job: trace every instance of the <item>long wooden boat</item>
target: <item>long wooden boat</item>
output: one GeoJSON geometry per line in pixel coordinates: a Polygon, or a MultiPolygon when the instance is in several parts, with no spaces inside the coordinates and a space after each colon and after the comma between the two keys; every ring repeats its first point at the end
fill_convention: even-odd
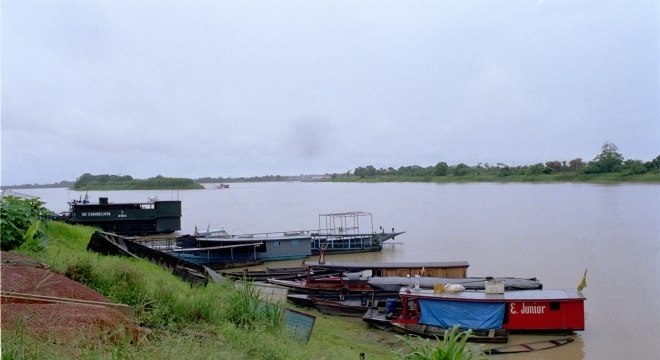
{"type": "Polygon", "coordinates": [[[382,309],[378,308],[370,308],[362,315],[362,320],[371,326],[379,329],[386,330],[390,330],[392,327],[391,320],[396,317],[393,316],[394,312],[388,314],[388,312],[382,309]]]}
{"type": "MultiPolygon", "coordinates": [[[[431,325],[410,323],[406,323],[391,321],[391,325],[393,330],[402,334],[411,334],[427,338],[435,338],[442,339],[453,329],[449,328],[444,328],[431,325]]],[[[466,340],[470,342],[493,343],[506,343],[508,340],[508,331],[504,329],[483,329],[479,330],[471,330],[466,340]]]]}
{"type": "Polygon", "coordinates": [[[482,351],[487,355],[500,354],[506,354],[521,353],[542,350],[553,348],[564,345],[569,344],[575,340],[572,338],[561,338],[557,339],[550,339],[518,344],[513,344],[494,348],[482,351]]]}
{"type": "Polygon", "coordinates": [[[290,292],[302,294],[320,294],[343,295],[353,294],[365,292],[372,292],[373,288],[368,284],[366,280],[353,280],[340,276],[330,276],[316,279],[310,278],[303,280],[292,280],[268,279],[269,283],[281,286],[287,288],[290,292]]]}
{"type": "Polygon", "coordinates": [[[572,289],[540,290],[520,290],[494,294],[481,291],[465,291],[456,293],[436,292],[432,290],[403,288],[399,293],[402,303],[401,316],[395,321],[406,324],[423,324],[449,328],[457,325],[461,328],[478,330],[501,328],[516,332],[569,332],[585,330],[584,307],[585,296],[572,289]]]}
{"type": "Polygon", "coordinates": [[[190,262],[167,253],[162,252],[133,241],[136,238],[131,238],[104,232],[96,231],[91,236],[86,249],[88,250],[108,255],[119,255],[142,258],[150,261],[172,271],[173,274],[195,285],[201,284],[205,286],[209,280],[208,274],[211,270],[204,267],[198,264],[190,262]]]}
{"type": "Polygon", "coordinates": [[[346,316],[355,317],[362,317],[367,310],[378,306],[378,301],[385,303],[385,300],[372,300],[369,296],[365,296],[363,299],[337,300],[313,297],[311,300],[314,306],[322,313],[328,315],[346,316]]]}
{"type": "Polygon", "coordinates": [[[542,289],[543,285],[538,279],[534,278],[498,277],[477,277],[455,278],[431,277],[421,277],[417,278],[409,277],[370,277],[368,283],[377,290],[388,291],[398,291],[403,287],[411,287],[418,286],[424,289],[432,289],[438,285],[449,284],[460,284],[467,290],[485,290],[487,281],[502,283],[502,291],[521,290],[531,290],[542,289]]]}
{"type": "Polygon", "coordinates": [[[376,277],[413,277],[416,275],[423,277],[465,278],[470,264],[466,261],[436,262],[350,262],[328,261],[326,262],[307,262],[307,264],[316,268],[325,268],[334,270],[340,272],[353,272],[366,271],[370,272],[369,276],[376,277]]]}
{"type": "Polygon", "coordinates": [[[325,276],[336,273],[329,269],[314,268],[309,266],[298,266],[300,267],[278,268],[267,268],[264,270],[247,270],[247,268],[242,271],[224,271],[221,273],[225,276],[235,280],[241,280],[245,279],[251,281],[267,281],[268,279],[293,280],[306,278],[310,276],[312,277],[325,276]]]}
{"type": "Polygon", "coordinates": [[[372,214],[367,212],[355,211],[347,212],[319,214],[319,230],[311,232],[312,240],[311,247],[312,254],[321,254],[354,253],[380,251],[385,241],[390,240],[404,233],[395,231],[387,232],[381,227],[379,231],[374,231],[373,226],[372,214]]]}

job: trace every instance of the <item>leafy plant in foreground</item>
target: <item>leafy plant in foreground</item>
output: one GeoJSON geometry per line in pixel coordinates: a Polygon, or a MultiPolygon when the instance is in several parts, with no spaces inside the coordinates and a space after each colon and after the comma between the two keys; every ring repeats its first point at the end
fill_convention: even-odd
{"type": "Polygon", "coordinates": [[[410,340],[418,338],[414,336],[408,337],[399,337],[410,347],[410,352],[406,354],[399,354],[400,359],[413,360],[463,360],[486,359],[485,355],[466,346],[467,340],[471,334],[471,330],[461,332],[458,327],[454,327],[448,331],[441,342],[438,338],[434,341],[425,338],[422,345],[416,345],[410,340]]]}
{"type": "Polygon", "coordinates": [[[0,202],[0,248],[4,251],[12,250],[17,248],[27,241],[31,243],[27,244],[32,248],[37,248],[39,243],[35,241],[40,237],[40,224],[39,219],[51,214],[49,211],[43,207],[44,203],[37,199],[25,199],[10,195],[8,196],[3,196],[0,202]]]}

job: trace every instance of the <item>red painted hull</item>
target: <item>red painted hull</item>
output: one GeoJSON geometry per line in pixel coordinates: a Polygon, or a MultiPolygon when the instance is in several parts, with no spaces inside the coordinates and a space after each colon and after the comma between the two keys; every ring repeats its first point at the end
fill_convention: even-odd
{"type": "Polygon", "coordinates": [[[536,290],[512,291],[501,294],[488,294],[478,291],[466,291],[458,293],[435,293],[430,290],[411,291],[404,288],[400,293],[404,306],[401,316],[397,321],[405,323],[417,323],[420,317],[419,310],[419,300],[462,302],[471,303],[504,303],[505,308],[502,320],[502,328],[515,332],[564,332],[581,331],[585,329],[585,322],[584,297],[573,290],[536,290]]]}

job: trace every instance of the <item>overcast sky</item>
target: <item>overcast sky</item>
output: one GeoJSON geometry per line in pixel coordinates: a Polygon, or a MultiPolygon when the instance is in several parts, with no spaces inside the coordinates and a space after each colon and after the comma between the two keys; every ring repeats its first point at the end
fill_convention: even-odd
{"type": "Polygon", "coordinates": [[[593,159],[606,141],[616,144],[625,158],[649,161],[660,154],[660,11],[657,0],[534,1],[530,0],[334,1],[295,0],[287,1],[163,1],[86,0],[52,1],[2,0],[2,184],[48,183],[74,179],[84,173],[129,175],[140,179],[159,175],[175,177],[289,175],[342,172],[369,165],[386,168],[413,165],[500,163],[519,165],[556,160],[593,159]]]}

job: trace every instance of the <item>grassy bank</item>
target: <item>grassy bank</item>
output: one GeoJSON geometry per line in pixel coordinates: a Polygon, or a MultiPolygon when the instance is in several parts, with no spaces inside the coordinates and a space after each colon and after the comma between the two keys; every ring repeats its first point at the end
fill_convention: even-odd
{"type": "Polygon", "coordinates": [[[317,318],[309,343],[302,343],[294,339],[283,324],[271,313],[256,312],[251,314],[243,310],[245,298],[232,282],[212,283],[205,287],[192,287],[158,266],[143,260],[101,255],[86,251],[86,245],[94,229],[55,222],[49,222],[44,225],[45,248],[41,251],[24,253],[48,265],[53,269],[95,289],[113,301],[130,305],[135,309],[137,322],[149,330],[146,341],[136,344],[127,339],[116,339],[101,343],[59,343],[35,337],[24,329],[2,329],[2,359],[67,359],[72,358],[95,359],[359,359],[362,352],[366,359],[386,359],[400,357],[393,351],[406,344],[390,333],[369,329],[361,320],[325,316],[310,310],[317,318]]]}

